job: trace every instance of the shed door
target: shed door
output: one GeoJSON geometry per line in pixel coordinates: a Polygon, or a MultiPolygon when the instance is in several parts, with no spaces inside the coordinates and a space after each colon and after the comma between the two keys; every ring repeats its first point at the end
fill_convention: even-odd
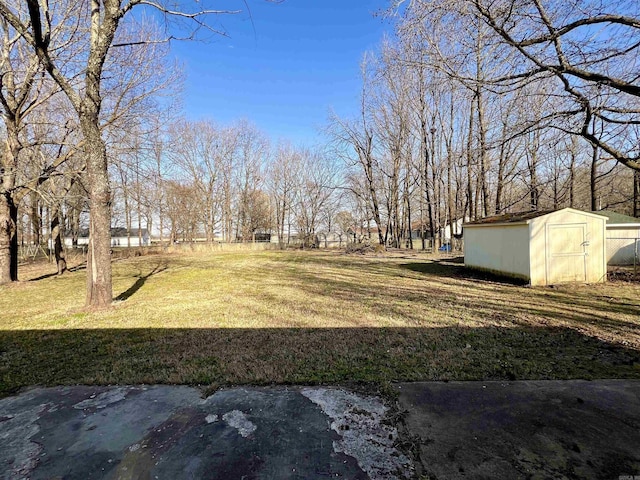
{"type": "Polygon", "coordinates": [[[550,284],[569,282],[586,282],[586,259],[588,243],[586,236],[586,224],[555,225],[551,224],[547,226],[547,270],[548,274],[547,281],[550,284]]]}

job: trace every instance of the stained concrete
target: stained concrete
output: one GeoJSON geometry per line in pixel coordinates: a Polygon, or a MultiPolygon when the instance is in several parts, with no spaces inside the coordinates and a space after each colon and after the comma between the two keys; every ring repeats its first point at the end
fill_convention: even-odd
{"type": "Polygon", "coordinates": [[[336,388],[238,388],[223,390],[203,399],[197,389],[179,386],[101,387],[76,386],[29,390],[17,396],[0,400],[0,478],[63,479],[313,479],[338,478],[361,479],[403,479],[412,476],[411,462],[394,447],[398,431],[384,421],[388,409],[379,398],[359,395],[336,388]]]}
{"type": "Polygon", "coordinates": [[[179,386],[64,387],[28,390],[17,396],[0,399],[0,479],[225,479],[405,479],[416,475],[423,480],[503,478],[515,479],[640,478],[640,381],[435,382],[398,384],[400,415],[391,416],[382,399],[337,388],[306,387],[294,388],[237,388],[221,390],[204,399],[197,389],[179,386]],[[395,446],[399,444],[413,449],[415,465],[395,446]],[[400,438],[395,424],[401,424],[400,438]]]}
{"type": "Polygon", "coordinates": [[[640,381],[604,380],[600,381],[554,381],[413,383],[398,385],[400,407],[406,411],[403,436],[413,444],[418,457],[417,472],[426,479],[599,479],[640,478],[640,381]]]}

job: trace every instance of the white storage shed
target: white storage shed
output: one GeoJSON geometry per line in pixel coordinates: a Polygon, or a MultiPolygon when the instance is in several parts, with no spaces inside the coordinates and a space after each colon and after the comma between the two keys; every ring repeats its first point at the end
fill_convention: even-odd
{"type": "Polygon", "coordinates": [[[606,281],[607,266],[606,261],[605,227],[607,219],[600,215],[568,208],[562,210],[530,212],[495,216],[464,224],[464,258],[466,266],[525,280],[535,286],[574,282],[585,283],[596,283],[606,281]]]}

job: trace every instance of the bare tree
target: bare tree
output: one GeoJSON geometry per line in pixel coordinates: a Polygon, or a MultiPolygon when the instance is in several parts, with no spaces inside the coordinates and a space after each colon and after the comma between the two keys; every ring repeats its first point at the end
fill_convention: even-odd
{"type": "MultiPolygon", "coordinates": [[[[18,208],[22,191],[23,196],[26,185],[20,180],[26,180],[24,175],[20,179],[20,174],[30,155],[28,151],[34,143],[33,139],[28,139],[25,132],[29,117],[45,102],[49,100],[56,94],[56,90],[41,76],[42,70],[36,55],[29,50],[20,37],[4,18],[0,17],[0,34],[2,38],[0,45],[0,110],[6,134],[5,148],[0,153],[0,284],[18,280],[18,251],[17,230],[18,208]]],[[[48,170],[36,172],[45,175],[54,171],[57,165],[47,165],[48,170]]],[[[42,142],[40,137],[35,143],[42,142]]]]}
{"type": "Polygon", "coordinates": [[[298,186],[295,213],[297,220],[298,231],[303,247],[314,246],[319,247],[317,236],[321,221],[326,215],[335,188],[337,172],[336,166],[324,152],[305,149],[300,152],[301,163],[300,170],[301,177],[298,186]]]}
{"type": "Polygon", "coordinates": [[[170,133],[170,158],[183,174],[185,181],[192,185],[196,191],[207,241],[213,240],[216,225],[220,218],[219,207],[219,200],[217,193],[221,164],[220,152],[221,130],[210,121],[191,122],[187,121],[180,121],[171,126],[170,133]]]}
{"type": "Polygon", "coordinates": [[[629,168],[640,171],[640,159],[637,139],[630,141],[624,133],[632,126],[640,124],[637,117],[640,112],[640,88],[638,84],[638,55],[640,51],[640,10],[637,3],[619,0],[604,2],[597,0],[574,0],[562,2],[545,2],[537,0],[495,2],[482,0],[465,0],[466,5],[495,33],[495,42],[501,42],[519,54],[518,61],[511,64],[513,69],[510,74],[496,76],[490,79],[493,84],[509,89],[520,84],[555,80],[558,86],[565,94],[551,114],[556,120],[554,126],[566,132],[579,134],[608,155],[629,168]],[[605,135],[595,136],[590,126],[594,118],[602,122],[605,135]]]}
{"type": "Polygon", "coordinates": [[[374,151],[374,131],[371,121],[368,100],[368,83],[367,60],[366,55],[361,66],[363,81],[363,87],[360,97],[360,108],[358,120],[346,121],[333,114],[330,123],[330,133],[337,148],[341,155],[346,161],[349,167],[359,167],[364,176],[366,182],[365,197],[371,208],[372,216],[376,226],[379,244],[384,245],[383,227],[380,206],[378,186],[378,163],[374,151]]]}
{"type": "Polygon", "coordinates": [[[291,145],[284,143],[280,143],[277,147],[271,162],[268,174],[268,188],[271,195],[277,236],[278,240],[279,248],[283,249],[285,246],[285,230],[288,234],[289,227],[287,221],[294,206],[296,187],[302,165],[300,152],[291,145]]]}
{"type": "Polygon", "coordinates": [[[241,121],[235,127],[237,142],[235,190],[237,194],[237,208],[236,237],[244,242],[253,241],[255,233],[259,230],[268,230],[271,226],[268,198],[264,190],[265,168],[269,147],[267,138],[253,125],[246,121],[241,121]]]}
{"type": "MultiPolygon", "coordinates": [[[[202,9],[198,4],[196,10],[172,10],[163,4],[141,0],[92,0],[86,3],[63,2],[51,5],[47,2],[27,1],[28,12],[20,12],[12,5],[3,0],[0,3],[0,16],[30,45],[45,69],[66,95],[76,111],[84,140],[84,149],[87,165],[86,172],[91,214],[90,221],[90,235],[87,264],[87,306],[104,307],[112,302],[112,287],[110,254],[111,192],[108,171],[108,156],[100,125],[100,112],[103,101],[103,74],[105,65],[112,47],[131,45],[113,44],[118,28],[125,17],[137,6],[151,6],[167,16],[191,20],[198,26],[207,27],[207,16],[234,12],[202,9]],[[55,52],[63,48],[67,37],[59,32],[59,25],[86,29],[86,63],[78,70],[62,70],[55,52]]],[[[148,42],[149,38],[139,38],[138,42],[148,42]]]]}

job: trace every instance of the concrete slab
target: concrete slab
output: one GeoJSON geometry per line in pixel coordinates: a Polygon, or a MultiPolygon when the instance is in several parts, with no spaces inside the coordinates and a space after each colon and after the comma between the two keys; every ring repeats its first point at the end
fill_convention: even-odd
{"type": "Polygon", "coordinates": [[[412,476],[411,462],[394,447],[398,431],[384,420],[388,409],[379,398],[362,396],[336,388],[238,388],[222,390],[204,400],[197,389],[182,386],[98,387],[75,386],[32,390],[0,400],[0,478],[63,479],[313,479],[338,478],[361,479],[403,479],[412,476]]]}
{"type": "Polygon", "coordinates": [[[407,410],[403,436],[412,441],[419,459],[418,472],[424,479],[496,479],[599,479],[640,478],[640,381],[616,380],[597,381],[446,382],[413,383],[397,385],[401,409],[407,410]]]}

